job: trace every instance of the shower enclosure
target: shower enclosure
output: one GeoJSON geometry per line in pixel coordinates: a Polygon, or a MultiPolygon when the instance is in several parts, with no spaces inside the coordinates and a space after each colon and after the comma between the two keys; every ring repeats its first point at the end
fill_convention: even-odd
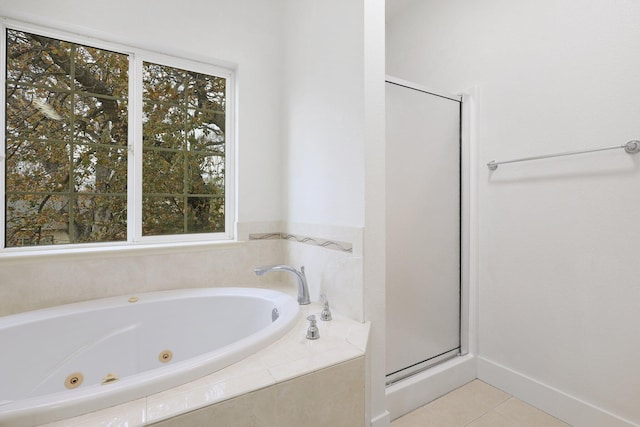
{"type": "Polygon", "coordinates": [[[386,85],[386,261],[386,368],[387,384],[391,384],[460,354],[461,344],[461,170],[461,122],[462,98],[430,90],[389,76],[386,85]]]}

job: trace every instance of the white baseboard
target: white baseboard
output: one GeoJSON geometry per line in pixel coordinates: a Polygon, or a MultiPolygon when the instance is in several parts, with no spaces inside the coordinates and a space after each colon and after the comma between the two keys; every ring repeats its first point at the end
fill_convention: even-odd
{"type": "Polygon", "coordinates": [[[371,427],[389,427],[390,425],[390,414],[387,410],[385,412],[377,416],[371,420],[371,427]]]}
{"type": "Polygon", "coordinates": [[[460,356],[393,384],[386,389],[386,405],[390,415],[390,419],[393,420],[414,410],[477,378],[476,359],[473,355],[460,356]]]}
{"type": "Polygon", "coordinates": [[[477,363],[477,373],[479,379],[512,395],[556,417],[573,426],[586,427],[623,427],[638,426],[638,424],[621,418],[613,414],[561,391],[537,381],[520,373],[484,358],[478,356],[477,363]]]}

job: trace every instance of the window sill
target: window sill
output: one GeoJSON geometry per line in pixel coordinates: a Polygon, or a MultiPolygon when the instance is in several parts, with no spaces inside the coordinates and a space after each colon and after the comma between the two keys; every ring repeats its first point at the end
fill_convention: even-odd
{"type": "Polygon", "coordinates": [[[0,253],[0,264],[19,262],[29,262],[37,260],[71,258],[75,259],[106,258],[113,258],[127,256],[141,256],[204,251],[209,250],[224,250],[242,247],[247,242],[235,240],[226,240],[224,241],[205,241],[170,243],[144,243],[103,246],[52,248],[17,251],[7,251],[0,253]]]}

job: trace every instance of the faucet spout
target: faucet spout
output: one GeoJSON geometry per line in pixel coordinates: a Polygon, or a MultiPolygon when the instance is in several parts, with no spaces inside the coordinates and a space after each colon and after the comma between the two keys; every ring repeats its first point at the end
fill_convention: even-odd
{"type": "Polygon", "coordinates": [[[301,267],[300,272],[293,267],[286,265],[274,265],[272,266],[267,266],[253,269],[256,275],[261,276],[269,272],[285,271],[295,275],[297,280],[298,288],[298,303],[301,305],[306,305],[310,304],[310,299],[306,276],[304,270],[304,266],[301,267]]]}

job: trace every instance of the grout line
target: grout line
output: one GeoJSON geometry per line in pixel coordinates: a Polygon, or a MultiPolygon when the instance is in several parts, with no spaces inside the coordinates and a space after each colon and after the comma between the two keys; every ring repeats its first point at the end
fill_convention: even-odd
{"type": "MultiPolygon", "coordinates": [[[[514,396],[507,400],[513,400],[518,401],[534,410],[534,412],[538,412],[542,414],[547,417],[567,426],[571,427],[569,424],[558,418],[548,413],[543,410],[532,405],[514,396]]],[[[496,412],[500,415],[509,420],[515,423],[519,421],[513,417],[512,414],[504,413],[497,411],[496,412]]],[[[494,408],[495,411],[498,407],[508,403],[506,401],[494,408]]]]}
{"type": "MultiPolygon", "coordinates": [[[[472,424],[476,421],[490,413],[495,411],[497,407],[503,404],[510,399],[514,397],[513,396],[509,396],[506,400],[500,402],[493,407],[488,409],[483,413],[481,415],[465,424],[464,423],[464,427],[468,426],[472,424]]],[[[505,417],[504,416],[498,412],[498,415],[505,417]]]]}
{"type": "Polygon", "coordinates": [[[464,427],[470,426],[472,424],[485,416],[490,413],[494,412],[500,417],[505,419],[509,421],[513,421],[511,418],[507,417],[500,413],[494,410],[496,409],[494,407],[483,414],[479,417],[468,423],[463,426],[464,427]]]}
{"type": "MultiPolygon", "coordinates": [[[[479,381],[486,385],[504,393],[505,393],[506,397],[502,400],[498,402],[479,416],[464,425],[465,427],[468,426],[491,412],[496,410],[496,408],[504,404],[511,399],[514,398],[511,394],[507,393],[502,390],[498,389],[498,388],[486,383],[481,380],[477,379],[474,381],[479,381]]],[[[499,412],[498,414],[502,416],[499,412]]]]}

